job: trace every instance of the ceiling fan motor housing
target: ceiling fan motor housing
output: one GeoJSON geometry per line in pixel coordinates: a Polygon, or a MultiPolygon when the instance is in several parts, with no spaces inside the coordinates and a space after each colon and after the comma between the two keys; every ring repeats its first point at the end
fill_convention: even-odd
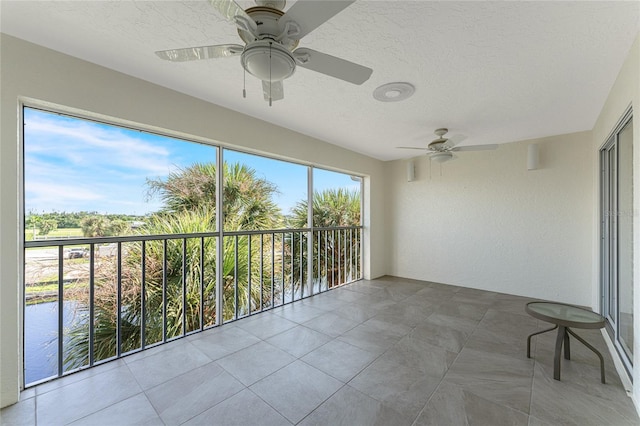
{"type": "Polygon", "coordinates": [[[281,35],[282,31],[279,20],[284,15],[284,11],[264,6],[256,6],[246,10],[246,13],[256,22],[257,28],[257,34],[253,34],[238,28],[238,33],[242,40],[248,45],[257,39],[262,40],[271,39],[282,45],[291,51],[298,46],[299,40],[281,35]]]}

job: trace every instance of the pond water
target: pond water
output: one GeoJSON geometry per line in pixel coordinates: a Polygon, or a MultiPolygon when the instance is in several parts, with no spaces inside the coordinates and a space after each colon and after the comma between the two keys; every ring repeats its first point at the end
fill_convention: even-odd
{"type": "MultiPolygon", "coordinates": [[[[25,339],[24,344],[25,384],[28,384],[57,375],[58,335],[58,302],[49,302],[25,306],[25,339]]],[[[64,318],[63,325],[66,329],[74,323],[74,315],[77,302],[73,301],[68,301],[63,303],[63,314],[64,318]]]]}

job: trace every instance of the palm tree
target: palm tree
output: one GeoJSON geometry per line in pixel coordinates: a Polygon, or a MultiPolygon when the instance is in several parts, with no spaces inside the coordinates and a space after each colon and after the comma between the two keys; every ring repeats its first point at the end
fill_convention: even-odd
{"type": "Polygon", "coordinates": [[[107,236],[109,229],[109,223],[108,219],[103,216],[97,215],[91,215],[93,216],[88,216],[82,219],[80,223],[83,233],[84,237],[98,237],[107,236]]]}
{"type": "MultiPolygon", "coordinates": [[[[355,256],[347,251],[347,247],[354,247],[359,244],[359,234],[352,231],[322,231],[315,234],[313,243],[314,251],[314,277],[320,277],[320,282],[325,281],[325,286],[332,286],[344,283],[357,269],[359,262],[359,256],[355,256]]],[[[315,192],[313,196],[313,226],[319,228],[360,226],[361,213],[360,194],[359,190],[350,190],[343,188],[331,189],[315,192]]],[[[307,224],[308,200],[301,200],[294,207],[289,222],[291,227],[305,227],[307,224]]],[[[301,266],[306,270],[306,265],[301,266]]]]}
{"type": "MultiPolygon", "coordinates": [[[[283,216],[278,206],[273,202],[273,197],[278,191],[276,186],[265,179],[257,177],[256,171],[245,164],[237,163],[225,163],[223,170],[223,215],[225,219],[224,229],[228,231],[254,229],[272,229],[282,226],[283,216]]],[[[147,180],[149,197],[159,195],[165,205],[163,212],[170,214],[196,208],[205,208],[212,212],[213,223],[215,223],[216,191],[216,165],[211,163],[196,163],[186,168],[170,173],[166,180],[147,180]]]]}
{"type": "Polygon", "coordinates": [[[117,235],[122,235],[126,234],[130,227],[129,223],[127,221],[120,219],[115,219],[110,221],[109,225],[109,229],[110,235],[119,236],[117,235]]]}
{"type": "MultiPolygon", "coordinates": [[[[263,246],[254,240],[249,253],[249,236],[230,236],[223,239],[222,279],[223,311],[220,317],[216,311],[216,236],[168,239],[165,246],[163,240],[149,241],[144,244],[144,272],[145,344],[149,345],[199,328],[238,317],[258,308],[274,295],[272,274],[281,274],[279,259],[273,259],[276,269],[260,268],[260,251],[271,246],[271,235],[263,239],[263,246]],[[260,288],[266,284],[266,288],[260,300],[260,288]]],[[[195,164],[188,168],[172,174],[165,180],[148,181],[153,194],[159,194],[165,203],[165,209],[149,218],[136,232],[146,235],[194,234],[211,232],[215,223],[215,166],[211,164],[195,164]]],[[[256,177],[254,170],[244,165],[235,164],[224,167],[224,230],[231,230],[274,228],[282,223],[282,215],[271,198],[277,189],[272,183],[256,177]]],[[[122,243],[120,332],[121,353],[141,348],[143,243],[122,243]]],[[[101,261],[95,269],[94,332],[94,355],[96,360],[105,359],[115,355],[118,311],[117,298],[118,271],[115,262],[101,261]]],[[[64,362],[68,369],[88,363],[89,321],[76,321],[77,326],[69,330],[64,362]]],[[[89,306],[78,303],[78,313],[88,320],[89,306]]]]}

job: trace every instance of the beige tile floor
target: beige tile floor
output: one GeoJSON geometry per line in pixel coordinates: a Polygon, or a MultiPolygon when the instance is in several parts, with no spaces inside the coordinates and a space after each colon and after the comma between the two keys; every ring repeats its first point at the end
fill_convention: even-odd
{"type": "Polygon", "coordinates": [[[598,359],[578,342],[572,342],[572,359],[562,364],[562,381],[553,380],[554,332],[533,339],[532,359],[526,358],[526,335],[548,326],[523,312],[527,298],[431,283],[387,277],[372,281],[360,281],[329,292],[244,319],[29,389],[21,394],[21,402],[0,412],[1,425],[124,425],[128,424],[161,425],[394,425],[639,425],[640,421],[630,399],[626,395],[599,330],[578,330],[579,334],[603,352],[606,364],[607,384],[600,384],[598,359]]]}

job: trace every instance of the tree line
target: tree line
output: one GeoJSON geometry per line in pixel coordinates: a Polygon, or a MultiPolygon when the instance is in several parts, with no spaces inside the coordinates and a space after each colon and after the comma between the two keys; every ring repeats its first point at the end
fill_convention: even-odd
{"type": "Polygon", "coordinates": [[[69,228],[82,228],[84,237],[94,237],[112,235],[120,235],[124,232],[129,229],[131,223],[144,221],[145,216],[120,214],[101,214],[95,211],[65,212],[49,212],[38,213],[31,211],[25,215],[25,231],[36,229],[39,235],[44,236],[58,229],[69,228]]]}

